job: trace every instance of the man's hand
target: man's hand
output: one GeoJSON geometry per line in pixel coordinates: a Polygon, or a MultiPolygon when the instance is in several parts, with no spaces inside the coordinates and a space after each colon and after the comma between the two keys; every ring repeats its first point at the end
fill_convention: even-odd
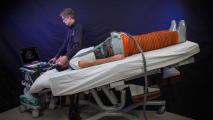
{"type": "Polygon", "coordinates": [[[52,64],[55,64],[56,60],[57,60],[55,56],[54,58],[50,59],[48,62],[52,64]]]}

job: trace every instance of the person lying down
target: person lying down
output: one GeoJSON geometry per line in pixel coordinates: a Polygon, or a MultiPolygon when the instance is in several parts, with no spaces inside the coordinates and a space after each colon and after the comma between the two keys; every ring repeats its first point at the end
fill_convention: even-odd
{"type": "MultiPolygon", "coordinates": [[[[79,69],[97,65],[119,60],[124,59],[124,58],[140,52],[137,47],[133,39],[127,34],[123,32],[112,32],[110,37],[108,37],[105,41],[100,44],[96,46],[81,50],[70,60],[69,64],[72,69],[79,69]]],[[[141,34],[133,36],[133,37],[139,44],[143,50],[144,52],[153,50],[158,49],[172,45],[185,42],[186,40],[186,28],[184,20],[179,21],[179,24],[176,30],[176,22],[173,20],[169,29],[170,30],[163,30],[149,33],[145,34],[141,34]]],[[[60,66],[61,67],[59,63],[58,67],[60,70],[60,66]]]]}

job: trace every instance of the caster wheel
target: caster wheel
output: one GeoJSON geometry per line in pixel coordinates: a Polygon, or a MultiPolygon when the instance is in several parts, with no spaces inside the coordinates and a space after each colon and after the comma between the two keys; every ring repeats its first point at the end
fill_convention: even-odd
{"type": "Polygon", "coordinates": [[[161,114],[165,113],[165,109],[166,107],[165,106],[161,106],[161,108],[156,112],[159,114],[161,114]]]}
{"type": "Polygon", "coordinates": [[[49,104],[49,109],[53,110],[54,108],[55,110],[57,99],[58,98],[53,97],[52,97],[49,104]]]}
{"type": "Polygon", "coordinates": [[[26,111],[27,109],[24,105],[20,105],[19,107],[19,111],[22,113],[26,111]]]}
{"type": "Polygon", "coordinates": [[[39,117],[39,111],[37,110],[33,110],[32,113],[32,117],[36,118],[39,117]]]}
{"type": "Polygon", "coordinates": [[[50,102],[49,106],[49,109],[54,110],[55,108],[55,104],[51,104],[50,102]]]}

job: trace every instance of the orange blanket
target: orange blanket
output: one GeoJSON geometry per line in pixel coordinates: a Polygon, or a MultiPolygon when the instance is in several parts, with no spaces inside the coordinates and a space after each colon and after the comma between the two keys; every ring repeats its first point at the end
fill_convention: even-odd
{"type": "MultiPolygon", "coordinates": [[[[142,48],[144,52],[165,47],[179,43],[178,42],[178,33],[175,31],[163,30],[165,31],[161,31],[149,33],[141,35],[137,35],[133,36],[135,40],[137,40],[142,48]]],[[[122,34],[121,37],[121,38],[123,42],[124,49],[124,53],[125,57],[135,54],[139,53],[140,52],[137,47],[133,40],[129,38],[126,34],[122,34]]]]}

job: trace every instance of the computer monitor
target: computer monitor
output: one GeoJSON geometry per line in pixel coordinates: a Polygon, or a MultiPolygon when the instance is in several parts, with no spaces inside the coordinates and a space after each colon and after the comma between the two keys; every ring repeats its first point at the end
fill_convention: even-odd
{"type": "Polygon", "coordinates": [[[28,48],[24,48],[20,49],[20,55],[22,62],[24,65],[29,64],[36,63],[34,62],[39,62],[40,60],[39,54],[37,48],[35,47],[32,47],[28,48]]]}

